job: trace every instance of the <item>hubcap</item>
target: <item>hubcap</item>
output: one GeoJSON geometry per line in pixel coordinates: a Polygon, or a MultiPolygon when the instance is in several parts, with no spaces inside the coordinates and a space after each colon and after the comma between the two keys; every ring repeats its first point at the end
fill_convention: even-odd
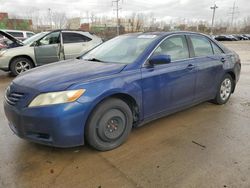
{"type": "Polygon", "coordinates": [[[103,115],[99,122],[98,129],[98,136],[104,141],[112,141],[118,139],[123,133],[126,127],[126,118],[124,114],[124,113],[117,109],[111,109],[103,115]]]}
{"type": "Polygon", "coordinates": [[[16,63],[16,67],[15,68],[17,73],[19,74],[28,70],[31,68],[29,63],[24,61],[20,61],[16,63]]]}
{"type": "Polygon", "coordinates": [[[222,82],[220,90],[220,93],[221,99],[224,101],[228,99],[230,95],[231,91],[231,86],[232,88],[231,80],[227,78],[222,82]]]}
{"type": "Polygon", "coordinates": [[[114,117],[110,119],[107,123],[104,133],[107,138],[111,139],[115,139],[119,137],[123,131],[124,127],[124,125],[123,120],[119,117],[114,117]]]}

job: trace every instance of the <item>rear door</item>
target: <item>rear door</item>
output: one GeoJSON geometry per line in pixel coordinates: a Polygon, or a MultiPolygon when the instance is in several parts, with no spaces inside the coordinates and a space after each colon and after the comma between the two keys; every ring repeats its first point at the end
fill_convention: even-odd
{"type": "Polygon", "coordinates": [[[75,58],[81,55],[85,52],[90,49],[89,42],[90,44],[92,39],[82,34],[74,32],[70,32],[66,31],[68,32],[62,32],[63,41],[65,56],[66,59],[70,59],[75,58]]]}
{"type": "Polygon", "coordinates": [[[178,35],[167,38],[160,45],[154,52],[152,56],[157,55],[171,55],[171,63],[167,64],[157,65],[142,68],[142,78],[143,96],[143,100],[144,112],[145,118],[149,118],[154,115],[162,112],[171,111],[180,108],[193,102],[195,85],[196,72],[195,68],[190,59],[190,56],[186,39],[185,35],[178,35]]]}
{"type": "Polygon", "coordinates": [[[195,100],[199,101],[202,100],[208,99],[214,96],[217,90],[218,80],[220,80],[221,75],[223,72],[223,62],[226,61],[226,56],[224,55],[222,50],[213,42],[208,38],[204,36],[200,35],[189,35],[189,41],[192,47],[191,54],[192,52],[193,59],[193,63],[197,68],[197,76],[195,92],[195,100]]]}
{"type": "Polygon", "coordinates": [[[40,65],[46,64],[59,61],[60,57],[61,46],[60,41],[60,31],[56,31],[58,32],[53,32],[48,34],[38,41],[37,40],[37,44],[34,48],[35,56],[37,64],[40,65]]]}

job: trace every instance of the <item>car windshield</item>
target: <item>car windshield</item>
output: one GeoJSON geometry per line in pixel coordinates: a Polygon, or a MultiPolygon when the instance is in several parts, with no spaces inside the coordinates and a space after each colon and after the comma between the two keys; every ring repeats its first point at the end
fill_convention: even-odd
{"type": "Polygon", "coordinates": [[[157,35],[145,35],[141,34],[143,35],[129,36],[119,36],[106,42],[95,48],[83,56],[82,55],[82,59],[92,61],[108,62],[112,63],[129,64],[134,62],[148,46],[151,42],[157,38],[157,35]]]}
{"type": "Polygon", "coordinates": [[[47,32],[41,32],[43,33],[39,33],[34,35],[27,39],[22,42],[24,45],[28,45],[41,38],[47,34],[47,32]]]}

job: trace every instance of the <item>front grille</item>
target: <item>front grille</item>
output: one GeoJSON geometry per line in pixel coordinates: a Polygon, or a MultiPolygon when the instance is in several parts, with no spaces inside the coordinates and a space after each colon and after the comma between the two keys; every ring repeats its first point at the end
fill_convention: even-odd
{"type": "Polygon", "coordinates": [[[15,105],[24,97],[24,93],[16,92],[10,92],[6,91],[6,98],[7,102],[11,105],[15,105]]]}

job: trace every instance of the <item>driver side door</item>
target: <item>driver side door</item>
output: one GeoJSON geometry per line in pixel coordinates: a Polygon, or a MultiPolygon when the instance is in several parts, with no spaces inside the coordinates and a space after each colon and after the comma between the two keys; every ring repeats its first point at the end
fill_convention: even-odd
{"type": "Polygon", "coordinates": [[[34,50],[36,61],[38,65],[42,65],[59,61],[60,59],[61,46],[60,42],[61,36],[61,32],[59,31],[55,32],[53,32],[48,34],[38,41],[37,40],[37,44],[34,48],[34,50]]]}
{"type": "Polygon", "coordinates": [[[172,36],[164,40],[154,52],[152,56],[157,55],[169,55],[171,58],[171,63],[158,65],[146,66],[142,68],[142,78],[143,98],[144,116],[145,120],[150,119],[156,115],[156,116],[167,113],[172,112],[191,104],[194,98],[195,84],[196,74],[196,70],[191,60],[188,46],[186,38],[184,35],[175,35],[177,36],[172,36]]]}

